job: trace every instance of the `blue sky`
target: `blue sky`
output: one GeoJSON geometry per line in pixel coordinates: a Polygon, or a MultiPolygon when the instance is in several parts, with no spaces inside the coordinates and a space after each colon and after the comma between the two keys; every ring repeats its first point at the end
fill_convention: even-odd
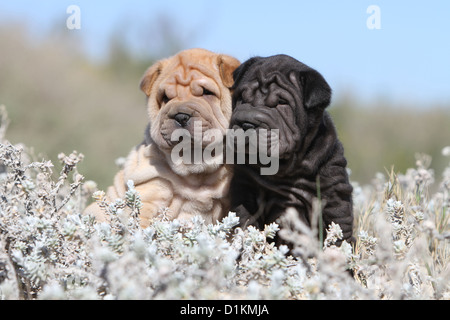
{"type": "Polygon", "coordinates": [[[289,54],[321,72],[331,85],[336,95],[351,92],[368,103],[374,99],[386,99],[394,103],[407,102],[425,108],[435,103],[440,103],[450,108],[450,1],[442,0],[415,1],[395,0],[378,1],[322,0],[315,1],[261,0],[216,0],[114,1],[42,0],[38,1],[24,0],[10,1],[0,0],[0,20],[23,20],[37,37],[59,24],[65,29],[66,9],[71,4],[79,5],[81,12],[81,30],[73,30],[84,38],[85,50],[92,56],[98,59],[105,53],[112,31],[120,31],[124,34],[130,33],[130,45],[138,51],[151,51],[152,40],[141,41],[141,36],[151,34],[150,29],[162,14],[177,27],[182,38],[187,39],[187,47],[200,47],[233,55],[242,61],[254,55],[266,56],[279,53],[289,54]],[[365,23],[371,14],[366,12],[369,5],[377,5],[380,10],[381,29],[370,30],[365,23]]]}

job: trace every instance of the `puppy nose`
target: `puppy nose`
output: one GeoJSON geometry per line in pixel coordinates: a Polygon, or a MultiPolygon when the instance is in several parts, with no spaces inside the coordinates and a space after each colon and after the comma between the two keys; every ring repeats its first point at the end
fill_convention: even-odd
{"type": "Polygon", "coordinates": [[[191,116],[187,114],[183,113],[179,113],[174,116],[175,121],[182,127],[185,127],[187,124],[191,116]]]}
{"type": "Polygon", "coordinates": [[[249,130],[250,129],[254,129],[257,127],[253,124],[248,122],[245,122],[241,124],[242,129],[245,131],[249,130]]]}

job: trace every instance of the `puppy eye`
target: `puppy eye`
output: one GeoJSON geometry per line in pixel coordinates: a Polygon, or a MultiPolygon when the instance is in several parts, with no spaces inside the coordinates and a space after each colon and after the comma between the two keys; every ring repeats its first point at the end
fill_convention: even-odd
{"type": "Polygon", "coordinates": [[[205,88],[203,88],[203,95],[216,96],[216,94],[209,90],[205,88]]]}
{"type": "Polygon", "coordinates": [[[164,93],[161,99],[161,102],[164,104],[168,103],[171,99],[164,93]]]}
{"type": "Polygon", "coordinates": [[[243,90],[240,94],[240,99],[243,103],[247,103],[251,102],[252,99],[251,99],[253,92],[254,91],[248,90],[243,90]]]}
{"type": "Polygon", "coordinates": [[[278,100],[278,105],[284,105],[288,104],[288,101],[286,99],[280,98],[278,100]]]}

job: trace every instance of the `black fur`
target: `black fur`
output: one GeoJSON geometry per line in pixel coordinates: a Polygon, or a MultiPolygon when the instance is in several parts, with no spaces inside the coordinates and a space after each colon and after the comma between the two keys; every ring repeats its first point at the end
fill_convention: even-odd
{"type": "Polygon", "coordinates": [[[331,100],[331,89],[320,73],[291,57],[286,55],[278,55],[266,58],[255,57],[244,62],[234,73],[233,111],[230,128],[236,129],[241,128],[244,123],[251,123],[256,128],[280,129],[280,166],[277,175],[260,175],[260,164],[237,164],[231,186],[231,210],[237,212],[241,219],[241,225],[245,226],[250,224],[262,229],[264,225],[275,221],[290,207],[296,209],[302,221],[311,226],[312,201],[318,194],[317,176],[319,178],[321,199],[326,201],[323,211],[324,230],[333,221],[341,226],[346,241],[352,242],[353,217],[352,210],[352,190],[346,170],[347,163],[342,145],[338,139],[335,128],[329,115],[325,110],[331,100]]]}

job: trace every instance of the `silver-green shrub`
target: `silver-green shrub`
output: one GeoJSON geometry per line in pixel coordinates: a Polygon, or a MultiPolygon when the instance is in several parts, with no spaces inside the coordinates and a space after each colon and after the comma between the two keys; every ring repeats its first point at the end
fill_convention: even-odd
{"type": "MultiPolygon", "coordinates": [[[[244,230],[236,227],[238,219],[233,212],[215,225],[206,225],[200,216],[187,221],[169,220],[164,209],[145,230],[139,226],[140,197],[130,180],[125,198],[108,202],[92,181],[85,181],[76,166],[84,157],[78,152],[59,156],[61,169],[57,170],[51,162],[37,159],[29,149],[20,145],[11,145],[4,137],[7,120],[6,112],[1,107],[0,146],[0,299],[446,299],[450,298],[449,280],[450,276],[449,261],[450,163],[438,185],[434,185],[434,172],[429,168],[430,158],[418,156],[417,168],[408,170],[405,174],[376,174],[372,185],[360,186],[354,181],[355,247],[346,244],[336,247],[335,243],[343,236],[338,224],[328,225],[328,235],[323,244],[318,241],[317,228],[309,229],[298,219],[295,210],[288,210],[279,224],[270,224],[262,231],[249,227],[244,230]],[[108,216],[110,221],[101,223],[81,213],[93,196],[108,216]],[[289,250],[286,245],[275,246],[270,240],[277,234],[293,245],[289,250]]],[[[318,203],[315,214],[321,214],[318,203]]]]}

